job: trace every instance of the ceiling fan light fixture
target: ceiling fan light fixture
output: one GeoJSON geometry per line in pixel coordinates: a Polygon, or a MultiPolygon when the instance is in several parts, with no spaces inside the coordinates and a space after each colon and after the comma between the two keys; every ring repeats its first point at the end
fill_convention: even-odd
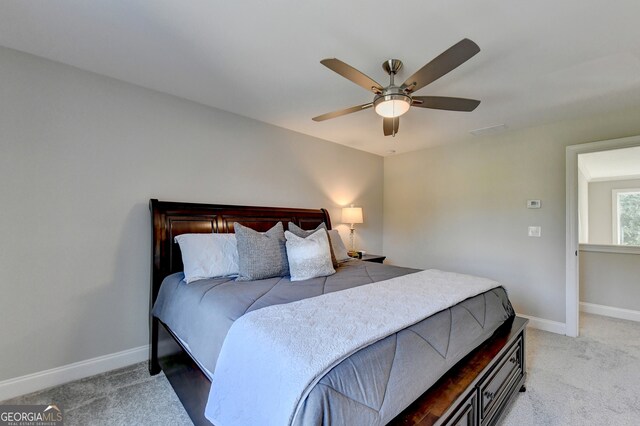
{"type": "Polygon", "coordinates": [[[411,99],[409,96],[402,94],[391,94],[387,95],[380,95],[373,101],[375,112],[379,115],[386,118],[393,118],[398,117],[406,113],[409,109],[411,105],[411,99]]]}
{"type": "Polygon", "coordinates": [[[383,86],[360,71],[336,58],[322,59],[321,64],[366,90],[375,94],[373,101],[368,103],[320,115],[312,118],[316,122],[322,121],[365,110],[373,107],[378,115],[383,116],[383,135],[388,136],[395,136],[399,128],[399,117],[407,112],[411,107],[468,112],[473,111],[480,104],[480,100],[453,97],[433,96],[414,96],[414,93],[452,71],[470,59],[480,51],[479,45],[470,40],[465,38],[442,53],[409,77],[401,85],[396,85],[394,80],[403,65],[401,60],[395,59],[389,59],[382,64],[382,68],[389,76],[389,85],[383,86]]]}

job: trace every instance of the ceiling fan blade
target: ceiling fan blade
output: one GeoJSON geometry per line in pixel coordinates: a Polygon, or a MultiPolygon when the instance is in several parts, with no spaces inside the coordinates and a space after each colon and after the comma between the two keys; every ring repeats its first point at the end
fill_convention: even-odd
{"type": "Polygon", "coordinates": [[[313,117],[312,120],[317,122],[326,120],[352,113],[367,109],[372,107],[374,103],[368,103],[349,108],[324,114],[316,117],[313,117]]]}
{"type": "Polygon", "coordinates": [[[480,50],[479,46],[471,40],[465,38],[453,46],[448,49],[423,67],[407,79],[402,86],[407,92],[414,92],[429,84],[461,65],[479,52],[480,50]]]}
{"type": "Polygon", "coordinates": [[[412,106],[416,107],[456,111],[469,112],[475,110],[481,101],[472,99],[450,97],[430,96],[412,96],[412,106]]]}
{"type": "Polygon", "coordinates": [[[335,58],[329,58],[320,61],[323,65],[365,89],[374,93],[378,93],[382,92],[382,86],[378,83],[358,70],[343,62],[335,58]]]}
{"type": "Polygon", "coordinates": [[[383,118],[383,131],[385,136],[389,136],[390,135],[395,136],[399,129],[399,117],[395,117],[393,118],[383,118]]]}

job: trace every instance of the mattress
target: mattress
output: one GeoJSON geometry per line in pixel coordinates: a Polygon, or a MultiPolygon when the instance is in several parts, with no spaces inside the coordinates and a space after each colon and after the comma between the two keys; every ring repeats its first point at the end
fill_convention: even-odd
{"type": "MultiPolygon", "coordinates": [[[[327,373],[309,393],[296,420],[299,425],[347,424],[380,425],[388,422],[431,386],[450,368],[490,336],[503,322],[515,315],[504,289],[500,287],[468,299],[367,347],[350,356],[327,373]]],[[[229,279],[214,279],[185,284],[180,273],[167,277],[161,287],[153,313],[174,332],[201,366],[209,372],[213,371],[225,337],[233,322],[245,313],[267,306],[295,301],[416,272],[417,270],[354,260],[340,266],[333,276],[292,283],[286,277],[239,283],[229,279]]]]}

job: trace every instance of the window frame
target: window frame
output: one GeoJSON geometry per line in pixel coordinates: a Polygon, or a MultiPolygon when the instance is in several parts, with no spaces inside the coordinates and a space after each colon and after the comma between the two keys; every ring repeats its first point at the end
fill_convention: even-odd
{"type": "Polygon", "coordinates": [[[628,193],[640,193],[640,188],[620,188],[616,189],[612,189],[612,244],[624,247],[638,247],[636,246],[622,244],[621,240],[620,225],[620,218],[618,212],[619,194],[628,193]]]}

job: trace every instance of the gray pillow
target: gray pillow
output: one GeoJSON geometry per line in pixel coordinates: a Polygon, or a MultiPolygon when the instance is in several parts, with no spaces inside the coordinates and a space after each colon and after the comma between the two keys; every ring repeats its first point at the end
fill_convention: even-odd
{"type": "Polygon", "coordinates": [[[330,250],[330,246],[326,230],[319,229],[307,237],[299,237],[288,231],[285,232],[287,253],[290,269],[291,281],[299,281],[331,275],[335,273],[329,256],[330,250]]]}
{"type": "Polygon", "coordinates": [[[337,230],[329,230],[328,232],[330,239],[331,244],[337,260],[339,263],[352,259],[348,255],[348,253],[343,241],[337,230]]]}
{"type": "Polygon", "coordinates": [[[329,243],[330,253],[332,264],[335,269],[339,265],[334,252],[331,236],[328,231],[324,222],[320,223],[314,230],[304,230],[299,227],[290,221],[288,224],[288,230],[295,235],[299,237],[305,238],[309,236],[319,229],[324,229],[327,234],[328,239],[329,243]]]}
{"type": "Polygon", "coordinates": [[[281,221],[265,233],[261,233],[235,222],[234,227],[237,243],[239,275],[236,281],[246,281],[285,276],[289,274],[289,268],[285,244],[284,229],[281,221]]]}

